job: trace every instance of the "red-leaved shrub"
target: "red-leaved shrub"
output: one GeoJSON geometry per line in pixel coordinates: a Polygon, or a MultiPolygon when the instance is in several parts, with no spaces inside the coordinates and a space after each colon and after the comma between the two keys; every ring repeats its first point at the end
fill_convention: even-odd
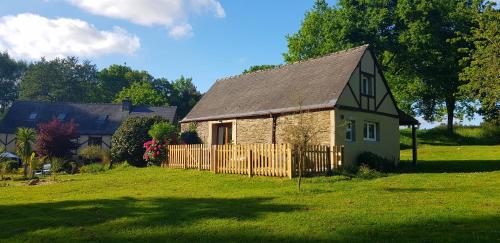
{"type": "Polygon", "coordinates": [[[78,125],[72,121],[68,122],[63,122],[58,119],[54,119],[47,123],[42,123],[38,125],[39,129],[39,133],[38,138],[36,144],[36,151],[39,156],[55,157],[62,158],[66,158],[72,156],[72,150],[77,149],[78,145],[76,141],[77,137],[77,129],[78,125]]]}

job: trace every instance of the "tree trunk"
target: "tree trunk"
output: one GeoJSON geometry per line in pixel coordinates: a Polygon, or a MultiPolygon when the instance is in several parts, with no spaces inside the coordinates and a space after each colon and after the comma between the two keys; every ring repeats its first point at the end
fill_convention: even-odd
{"type": "Polygon", "coordinates": [[[453,135],[453,131],[454,113],[456,101],[455,97],[447,97],[445,103],[446,101],[447,115],[447,132],[449,136],[453,135]]]}
{"type": "Polygon", "coordinates": [[[28,166],[26,160],[23,162],[24,171],[23,169],[23,176],[26,178],[28,174],[28,173],[27,169],[28,171],[28,166]]]}
{"type": "Polygon", "coordinates": [[[303,162],[304,158],[303,154],[302,149],[300,149],[299,154],[299,166],[298,171],[299,175],[298,182],[298,189],[300,192],[301,186],[302,173],[303,167],[303,162]]]}

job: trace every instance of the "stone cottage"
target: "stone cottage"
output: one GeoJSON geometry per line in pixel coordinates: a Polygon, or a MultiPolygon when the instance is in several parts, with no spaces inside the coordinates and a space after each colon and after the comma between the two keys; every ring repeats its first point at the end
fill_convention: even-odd
{"type": "Polygon", "coordinates": [[[129,101],[125,101],[121,104],[82,104],[76,103],[54,102],[24,101],[15,101],[0,124],[0,146],[5,146],[8,152],[15,152],[15,134],[18,127],[26,127],[37,128],[39,123],[45,123],[55,118],[64,121],[69,121],[73,120],[78,126],[78,138],[79,150],[89,145],[96,145],[108,149],[111,147],[111,137],[121,124],[125,120],[129,117],[140,116],[160,116],[172,122],[176,121],[175,120],[176,107],[161,107],[135,106],[129,101]]]}
{"type": "Polygon", "coordinates": [[[281,66],[273,69],[250,73],[218,80],[191,111],[181,122],[181,129],[185,130],[194,127],[205,145],[220,144],[283,143],[284,130],[289,122],[296,122],[299,112],[305,112],[322,132],[318,136],[318,143],[325,145],[345,145],[345,159],[347,163],[354,162],[358,154],[364,151],[370,151],[392,160],[399,161],[399,125],[417,125],[418,121],[399,110],[380,67],[368,44],[321,57],[281,66]]]}

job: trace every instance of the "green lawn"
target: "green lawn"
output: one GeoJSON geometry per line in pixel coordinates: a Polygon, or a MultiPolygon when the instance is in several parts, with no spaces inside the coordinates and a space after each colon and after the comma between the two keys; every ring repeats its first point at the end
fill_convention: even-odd
{"type": "MultiPolygon", "coordinates": [[[[406,173],[370,180],[349,179],[339,176],[306,179],[301,193],[297,191],[296,182],[285,179],[257,177],[251,178],[234,175],[215,175],[209,172],[155,168],[121,168],[98,174],[84,174],[59,177],[57,183],[34,186],[21,186],[18,182],[6,187],[0,187],[0,241],[43,241],[48,242],[97,241],[108,242],[139,241],[192,241],[285,241],[289,242],[312,241],[464,241],[476,241],[491,242],[500,241],[500,146],[464,146],[458,147],[425,145],[420,148],[420,157],[423,161],[416,167],[405,167],[406,173]],[[460,170],[467,173],[454,173],[460,170]]],[[[402,151],[402,157],[410,157],[410,150],[402,151]]]]}

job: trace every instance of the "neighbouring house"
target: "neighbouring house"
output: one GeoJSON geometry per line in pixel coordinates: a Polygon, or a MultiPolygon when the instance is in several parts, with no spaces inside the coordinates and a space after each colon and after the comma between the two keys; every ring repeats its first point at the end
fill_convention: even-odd
{"type": "Polygon", "coordinates": [[[297,122],[298,112],[308,112],[304,115],[313,117],[314,124],[323,131],[317,136],[321,145],[344,145],[344,161],[351,164],[362,151],[369,151],[395,161],[399,161],[399,125],[412,125],[414,131],[418,121],[399,110],[378,62],[367,44],[358,47],[320,57],[282,66],[272,69],[250,73],[218,80],[181,122],[181,129],[185,131],[194,125],[199,136],[204,144],[222,144],[283,143],[284,128],[291,122],[297,122]]]}
{"type": "Polygon", "coordinates": [[[78,138],[79,150],[90,145],[96,145],[108,149],[111,147],[111,137],[121,124],[125,120],[129,117],[144,116],[159,116],[165,118],[171,122],[175,122],[176,107],[159,107],[135,106],[129,101],[125,101],[121,104],[87,104],[56,102],[19,101],[15,101],[6,114],[0,125],[0,144],[6,147],[7,151],[15,152],[15,134],[18,127],[26,127],[37,128],[38,124],[47,122],[55,118],[64,121],[69,121],[73,120],[78,126],[78,138]]]}

